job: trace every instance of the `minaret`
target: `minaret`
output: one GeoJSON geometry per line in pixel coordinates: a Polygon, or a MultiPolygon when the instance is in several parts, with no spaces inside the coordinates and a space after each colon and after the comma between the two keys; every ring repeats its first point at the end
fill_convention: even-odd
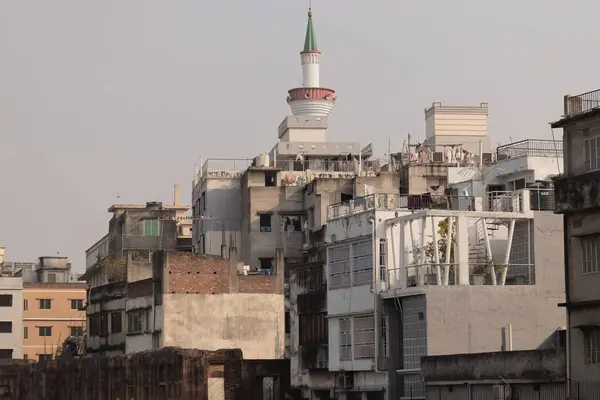
{"type": "Polygon", "coordinates": [[[301,53],[301,60],[303,75],[302,87],[289,90],[287,100],[293,114],[297,116],[303,115],[308,116],[328,116],[332,109],[336,99],[334,90],[320,87],[319,72],[320,57],[321,53],[318,49],[312,18],[312,11],[309,7],[306,33],[303,51],[301,53]]]}

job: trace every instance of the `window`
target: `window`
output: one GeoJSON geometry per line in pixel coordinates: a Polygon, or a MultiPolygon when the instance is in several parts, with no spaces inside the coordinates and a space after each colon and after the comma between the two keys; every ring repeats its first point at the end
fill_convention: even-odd
{"type": "Polygon", "coordinates": [[[23,304],[24,310],[28,310],[28,299],[24,299],[23,304]]]}
{"type": "Polygon", "coordinates": [[[600,328],[591,329],[584,331],[584,338],[585,360],[586,364],[600,364],[600,328]]]}
{"type": "Polygon", "coordinates": [[[38,299],[39,305],[39,309],[42,310],[50,310],[52,307],[52,300],[50,299],[38,299]]]}
{"type": "Polygon", "coordinates": [[[91,315],[89,318],[88,327],[89,325],[89,335],[92,336],[98,336],[100,332],[100,320],[99,315],[91,315]]]}
{"type": "Polygon", "coordinates": [[[339,320],[340,338],[340,347],[339,351],[340,355],[340,361],[352,361],[352,352],[351,333],[350,318],[343,318],[339,320]]]}
{"type": "Polygon", "coordinates": [[[48,273],[47,277],[48,281],[48,283],[56,283],[57,279],[56,278],[56,274],[54,273],[48,273]]]}
{"type": "Polygon", "coordinates": [[[53,358],[52,354],[40,354],[38,355],[39,361],[51,361],[53,358]]]}
{"type": "Polygon", "coordinates": [[[145,313],[142,311],[135,311],[127,313],[128,321],[128,327],[127,332],[128,334],[133,333],[142,333],[144,329],[144,322],[143,317],[145,313]]]}
{"type": "Polygon", "coordinates": [[[523,178],[524,179],[519,179],[514,181],[514,190],[516,190],[525,189],[526,185],[525,179],[523,178]]]}
{"type": "Polygon", "coordinates": [[[329,272],[330,278],[328,283],[331,289],[350,287],[350,248],[347,244],[342,246],[336,247],[329,249],[329,272]]]}
{"type": "Polygon", "coordinates": [[[83,327],[79,326],[71,326],[70,329],[70,336],[81,337],[83,336],[83,327]]]}
{"type": "Polygon", "coordinates": [[[142,221],[143,225],[143,236],[150,236],[155,237],[160,236],[160,224],[158,219],[148,219],[142,221]]]}
{"type": "Polygon", "coordinates": [[[273,266],[274,258],[261,258],[259,259],[260,263],[260,268],[263,270],[273,271],[273,266]]]}
{"type": "Polygon", "coordinates": [[[382,352],[383,355],[388,356],[387,333],[387,320],[385,316],[381,316],[381,329],[380,333],[382,352]]]}
{"type": "Polygon", "coordinates": [[[81,299],[71,299],[71,310],[82,310],[83,308],[83,300],[81,299]]]}
{"type": "Polygon", "coordinates": [[[13,303],[13,296],[9,294],[3,294],[1,295],[0,296],[0,307],[12,307],[13,303]]]}
{"type": "Polygon", "coordinates": [[[354,345],[355,359],[371,359],[375,358],[375,332],[374,316],[367,316],[363,317],[354,317],[354,345]]]}
{"type": "Polygon", "coordinates": [[[582,274],[597,273],[600,271],[600,235],[595,234],[581,237],[582,265],[582,274]]]}
{"type": "Polygon", "coordinates": [[[372,257],[372,244],[370,240],[353,244],[354,253],[353,260],[353,285],[358,286],[372,283],[373,279],[373,270],[372,266],[373,262],[372,257]]]}
{"type": "Polygon", "coordinates": [[[588,172],[595,171],[600,169],[600,137],[595,137],[584,139],[584,172],[588,172]]]}
{"type": "Polygon", "coordinates": [[[13,350],[11,349],[0,349],[0,359],[12,359],[13,350]]]}
{"type": "Polygon", "coordinates": [[[272,215],[270,214],[259,214],[260,232],[271,232],[271,220],[272,215]]]}
{"type": "Polygon", "coordinates": [[[0,321],[0,333],[12,333],[12,321],[0,321]]]}
{"type": "Polygon", "coordinates": [[[24,327],[24,339],[28,339],[28,327],[24,327]]]}
{"type": "Polygon", "coordinates": [[[277,171],[265,171],[265,186],[268,187],[273,187],[277,185],[276,178],[277,171]]]}
{"type": "Polygon", "coordinates": [[[111,333],[121,333],[122,331],[122,316],[121,312],[112,312],[111,315],[111,333]]]}
{"type": "Polygon", "coordinates": [[[284,318],[285,318],[284,322],[285,334],[289,334],[290,332],[290,314],[289,312],[285,312],[284,318]]]}
{"type": "Polygon", "coordinates": [[[38,326],[39,332],[39,336],[42,337],[48,337],[52,336],[52,327],[50,326],[40,326],[39,328],[38,326]]]}
{"type": "Polygon", "coordinates": [[[301,216],[297,216],[291,215],[289,216],[282,216],[283,220],[284,230],[284,232],[300,232],[303,230],[302,225],[302,221],[301,216]]]}
{"type": "Polygon", "coordinates": [[[385,282],[387,278],[386,261],[387,257],[386,250],[386,239],[380,239],[379,244],[379,268],[380,280],[384,282],[385,282]]]}

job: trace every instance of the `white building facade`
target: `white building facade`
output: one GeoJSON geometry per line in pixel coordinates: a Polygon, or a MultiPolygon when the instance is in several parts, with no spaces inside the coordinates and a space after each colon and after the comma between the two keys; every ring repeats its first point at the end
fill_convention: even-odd
{"type": "Polygon", "coordinates": [[[415,197],[392,194],[376,194],[329,207],[328,232],[329,241],[327,265],[328,277],[327,305],[329,332],[329,368],[337,377],[336,389],[341,399],[361,398],[414,399],[425,398],[420,375],[420,356],[431,355],[526,349],[554,346],[557,330],[564,326],[564,313],[556,306],[563,297],[561,258],[562,224],[551,212],[532,212],[529,190],[519,190],[502,200],[505,211],[485,211],[486,203],[480,199],[468,197],[438,199],[426,209],[413,207],[415,197]]]}

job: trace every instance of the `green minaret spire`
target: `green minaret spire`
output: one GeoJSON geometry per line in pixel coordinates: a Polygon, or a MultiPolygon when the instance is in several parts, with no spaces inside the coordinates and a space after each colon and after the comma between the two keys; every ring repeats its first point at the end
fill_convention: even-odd
{"type": "Polygon", "coordinates": [[[314,30],[312,19],[312,10],[313,9],[309,8],[308,15],[308,19],[305,40],[303,52],[305,53],[310,52],[318,52],[316,37],[314,30]]]}

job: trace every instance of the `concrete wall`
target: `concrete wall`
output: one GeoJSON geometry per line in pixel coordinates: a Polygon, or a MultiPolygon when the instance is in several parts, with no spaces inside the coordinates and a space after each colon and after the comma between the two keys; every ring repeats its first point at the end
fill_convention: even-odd
{"type": "Polygon", "coordinates": [[[427,305],[428,355],[434,355],[500,351],[505,343],[503,339],[504,330],[512,324],[513,350],[525,350],[538,348],[556,329],[565,325],[565,312],[558,304],[564,302],[564,275],[561,218],[549,212],[536,212],[534,228],[534,257],[536,280],[535,286],[504,286],[500,287],[484,286],[430,286],[426,288],[427,305]]]}
{"type": "Polygon", "coordinates": [[[7,295],[12,296],[12,307],[0,307],[0,321],[12,323],[12,331],[9,333],[0,333],[0,349],[5,350],[12,350],[12,358],[17,359],[23,358],[23,291],[22,293],[23,282],[21,278],[4,277],[0,277],[0,295],[7,295]]]}
{"type": "Polygon", "coordinates": [[[275,294],[165,294],[163,304],[165,320],[163,331],[165,346],[184,346],[212,350],[223,348],[240,348],[247,357],[255,359],[277,359],[283,357],[284,335],[283,296],[275,294]]]}

